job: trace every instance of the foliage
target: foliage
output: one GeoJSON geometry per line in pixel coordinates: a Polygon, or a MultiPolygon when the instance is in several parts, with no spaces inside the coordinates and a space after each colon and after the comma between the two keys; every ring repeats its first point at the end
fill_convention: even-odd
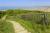
{"type": "Polygon", "coordinates": [[[14,33],[14,29],[12,24],[8,22],[7,22],[4,20],[5,21],[1,20],[0,21],[0,33],[14,33]]]}
{"type": "MultiPolygon", "coordinates": [[[[43,22],[43,14],[46,12],[43,12],[35,10],[21,10],[17,9],[19,10],[6,10],[5,13],[6,11],[5,16],[7,13],[8,17],[7,15],[6,20],[9,19],[7,20],[12,20],[16,21],[21,24],[21,25],[27,29],[29,29],[27,30],[33,33],[50,33],[50,24],[46,26],[45,24],[42,25],[41,23],[43,23],[42,20],[43,22]]],[[[13,24],[9,23],[8,23],[4,21],[4,23],[0,25],[3,25],[3,29],[1,29],[0,28],[1,31],[4,30],[5,33],[10,32],[12,31],[13,32],[13,31],[12,28],[13,30],[12,25],[13,24]],[[10,26],[11,24],[11,27],[8,26],[10,26]],[[8,29],[7,30],[7,28],[8,28],[8,29]],[[10,29],[10,30],[9,31],[9,29],[10,29]]],[[[47,13],[48,17],[47,15],[48,19],[49,24],[50,22],[50,13],[47,13]]],[[[1,24],[1,20],[0,22],[1,24]]]]}
{"type": "Polygon", "coordinates": [[[0,11],[0,18],[2,17],[7,13],[5,11],[0,11]]]}

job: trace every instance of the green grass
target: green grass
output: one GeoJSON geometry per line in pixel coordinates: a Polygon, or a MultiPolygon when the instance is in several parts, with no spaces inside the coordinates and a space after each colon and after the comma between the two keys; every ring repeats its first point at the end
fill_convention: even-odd
{"type": "Polygon", "coordinates": [[[27,30],[33,33],[38,33],[36,32],[41,33],[48,33],[46,32],[50,33],[49,29],[50,31],[50,25],[48,26],[43,25],[34,23],[30,22],[32,21],[28,21],[18,18],[17,17],[16,21],[21,24],[21,25],[27,29],[29,29],[27,30]]]}
{"type": "Polygon", "coordinates": [[[14,16],[15,17],[11,19],[10,17],[9,20],[11,20],[15,19],[15,18],[17,19],[13,21],[16,21],[21,24],[21,25],[27,29],[29,29],[27,30],[33,33],[38,33],[36,32],[41,33],[48,33],[46,32],[50,33],[49,29],[50,31],[50,25],[48,26],[43,25],[39,24],[36,24],[34,21],[33,23],[30,21],[25,20],[21,19],[18,17],[17,18],[14,16]]]}
{"type": "MultiPolygon", "coordinates": [[[[34,11],[28,10],[7,10],[6,13],[8,16],[7,15],[6,20],[10,20],[17,21],[19,23],[25,28],[29,31],[33,33],[50,33],[50,13],[46,13],[48,12],[45,13],[48,14],[48,18],[49,24],[48,26],[40,24],[37,24],[38,22],[43,23],[39,21],[43,18],[39,17],[39,15],[41,15],[43,13],[44,15],[45,12],[42,12],[36,10],[37,11],[33,10],[34,11]],[[23,15],[27,15],[25,16],[30,15],[34,15],[26,19],[23,18],[22,20],[21,16],[23,15]],[[31,18],[31,19],[30,20],[30,18],[31,18]]],[[[2,32],[7,33],[7,32],[10,33],[14,33],[13,25],[10,23],[5,22],[4,25],[2,23],[1,25],[5,26],[3,28],[4,31],[2,32]]],[[[2,30],[2,29],[1,28],[1,30],[2,30]]]]}
{"type": "Polygon", "coordinates": [[[0,33],[15,33],[13,26],[13,24],[12,23],[1,20],[0,23],[0,33]]]}

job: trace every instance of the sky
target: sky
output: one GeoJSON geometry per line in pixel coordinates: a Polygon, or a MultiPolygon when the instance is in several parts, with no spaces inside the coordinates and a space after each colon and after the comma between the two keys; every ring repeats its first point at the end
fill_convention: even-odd
{"type": "Polygon", "coordinates": [[[50,6],[50,0],[0,0],[0,7],[3,6],[12,7],[10,6],[15,7],[29,7],[40,6],[50,6]]]}

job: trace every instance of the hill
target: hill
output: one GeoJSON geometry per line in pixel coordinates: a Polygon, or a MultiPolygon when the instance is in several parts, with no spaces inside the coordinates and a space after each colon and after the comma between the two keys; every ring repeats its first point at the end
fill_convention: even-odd
{"type": "Polygon", "coordinates": [[[50,33],[50,13],[49,12],[42,12],[42,11],[38,11],[38,10],[21,10],[21,9],[15,9],[15,10],[12,10],[12,9],[10,10],[2,11],[1,14],[2,17],[0,18],[0,22],[1,24],[0,25],[3,26],[4,29],[0,29],[1,32],[3,32],[3,33],[8,33],[9,32],[10,33],[11,32],[12,33],[13,32],[14,33],[15,32],[13,26],[10,22],[8,23],[8,21],[7,20],[10,20],[10,21],[16,21],[17,23],[21,24],[24,28],[27,29],[28,31],[32,33],[37,33],[38,32],[38,33],[50,33]],[[5,19],[3,20],[2,18],[6,15],[5,19]],[[47,15],[46,17],[45,15],[47,15]],[[2,22],[4,23],[2,24],[2,22]],[[2,13],[2,12],[4,12],[2,13]],[[3,13],[5,13],[3,14],[3,13]],[[46,21],[48,21],[46,22],[46,21]],[[10,23],[10,25],[9,24],[10,23]],[[3,16],[2,15],[3,15],[3,16]],[[47,18],[47,19],[46,18],[47,18]],[[10,26],[11,25],[11,26],[10,26]],[[8,29],[7,28],[8,28],[8,29]]]}

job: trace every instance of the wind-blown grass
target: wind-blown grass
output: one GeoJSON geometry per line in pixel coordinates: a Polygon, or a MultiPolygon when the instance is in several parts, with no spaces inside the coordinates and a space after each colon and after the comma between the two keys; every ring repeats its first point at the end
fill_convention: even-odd
{"type": "MultiPolygon", "coordinates": [[[[41,12],[36,10],[36,11],[29,11],[29,10],[7,10],[6,13],[8,16],[6,17],[6,20],[13,20],[16,21],[19,23],[24,27],[29,30],[28,31],[32,32],[32,33],[50,33],[50,25],[46,26],[46,25],[38,24],[38,22],[42,23],[40,20],[41,20],[41,17],[38,16],[45,13],[45,12],[41,12]],[[23,19],[21,18],[22,15],[33,15],[33,16],[26,19],[23,18],[23,19]],[[31,21],[30,18],[32,18],[31,21]],[[34,16],[34,15],[36,15],[34,16]],[[34,18],[34,17],[36,17],[34,18]],[[33,18],[32,17],[33,17],[33,18]],[[39,19],[38,19],[39,18],[39,19]]],[[[5,21],[4,25],[2,24],[4,27],[3,28],[6,29],[4,30],[5,33],[9,32],[10,33],[11,31],[13,32],[12,28],[13,29],[12,26],[9,27],[9,25],[13,25],[11,23],[6,23],[5,21]],[[7,27],[5,28],[5,27],[7,27]],[[7,29],[7,28],[9,28],[7,29]],[[9,30],[10,29],[10,30],[9,30]]],[[[48,19],[50,23],[50,13],[48,13],[46,12],[48,16],[48,19]]],[[[2,29],[1,29],[2,30],[2,29]]]]}
{"type": "Polygon", "coordinates": [[[0,33],[15,33],[13,26],[13,24],[9,22],[7,22],[4,20],[0,20],[0,33]]]}

